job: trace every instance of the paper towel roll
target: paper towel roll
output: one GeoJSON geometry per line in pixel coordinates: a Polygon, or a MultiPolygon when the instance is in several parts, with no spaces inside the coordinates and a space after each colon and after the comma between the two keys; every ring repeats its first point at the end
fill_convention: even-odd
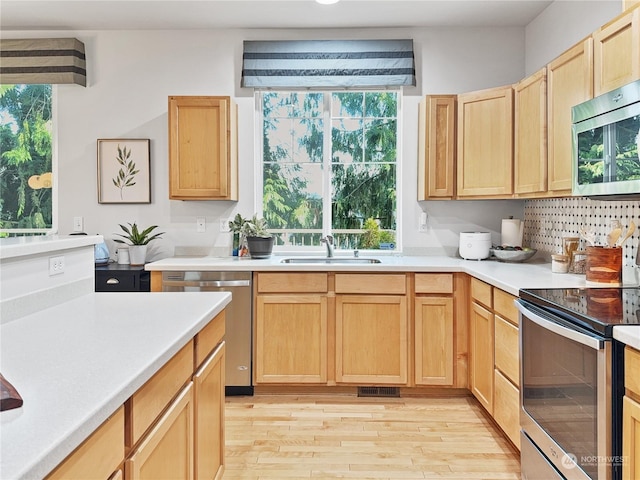
{"type": "Polygon", "coordinates": [[[516,246],[522,246],[522,229],[523,223],[518,219],[502,219],[501,240],[501,245],[516,246]]]}

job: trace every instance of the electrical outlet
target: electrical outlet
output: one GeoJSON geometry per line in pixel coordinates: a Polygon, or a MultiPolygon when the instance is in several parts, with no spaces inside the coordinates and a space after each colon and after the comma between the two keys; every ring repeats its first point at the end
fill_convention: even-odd
{"type": "Polygon", "coordinates": [[[82,232],[84,228],[83,223],[83,217],[81,216],[75,216],[77,217],[73,217],[73,232],[82,232]]]}
{"type": "Polygon", "coordinates": [[[428,216],[426,212],[421,212],[419,216],[418,223],[418,231],[421,232],[426,232],[428,229],[428,216]]]}
{"type": "Polygon", "coordinates": [[[219,221],[220,225],[219,226],[220,232],[230,232],[229,225],[229,219],[225,218],[220,218],[219,221]]]}
{"type": "Polygon", "coordinates": [[[64,256],[57,256],[55,257],[49,257],[49,276],[57,275],[64,273],[65,263],[64,256]]]}
{"type": "Polygon", "coordinates": [[[197,217],[196,220],[196,232],[197,232],[201,233],[206,231],[206,219],[203,217],[197,217]]]}

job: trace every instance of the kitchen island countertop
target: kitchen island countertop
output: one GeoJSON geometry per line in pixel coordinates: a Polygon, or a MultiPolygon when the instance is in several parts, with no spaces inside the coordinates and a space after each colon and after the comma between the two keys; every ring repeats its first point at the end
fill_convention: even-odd
{"type": "Polygon", "coordinates": [[[230,302],[230,293],[194,292],[190,293],[102,293],[88,294],[0,325],[0,366],[2,374],[17,390],[25,402],[21,408],[0,412],[0,478],[13,480],[43,478],[111,415],[165,363],[230,302]]]}

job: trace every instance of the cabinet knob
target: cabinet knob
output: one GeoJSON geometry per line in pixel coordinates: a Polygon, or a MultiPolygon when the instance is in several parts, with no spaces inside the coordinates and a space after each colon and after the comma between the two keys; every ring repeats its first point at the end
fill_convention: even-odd
{"type": "Polygon", "coordinates": [[[108,284],[118,284],[120,283],[118,279],[113,277],[106,280],[107,285],[108,284]]]}

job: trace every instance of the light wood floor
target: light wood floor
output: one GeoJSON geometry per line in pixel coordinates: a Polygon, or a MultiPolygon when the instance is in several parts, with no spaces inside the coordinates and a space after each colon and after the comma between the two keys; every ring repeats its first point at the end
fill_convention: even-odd
{"type": "Polygon", "coordinates": [[[420,398],[360,398],[352,396],[261,396],[251,397],[228,397],[226,407],[226,469],[223,480],[250,479],[330,479],[334,478],[369,479],[519,479],[519,454],[502,436],[472,397],[420,398]]]}

